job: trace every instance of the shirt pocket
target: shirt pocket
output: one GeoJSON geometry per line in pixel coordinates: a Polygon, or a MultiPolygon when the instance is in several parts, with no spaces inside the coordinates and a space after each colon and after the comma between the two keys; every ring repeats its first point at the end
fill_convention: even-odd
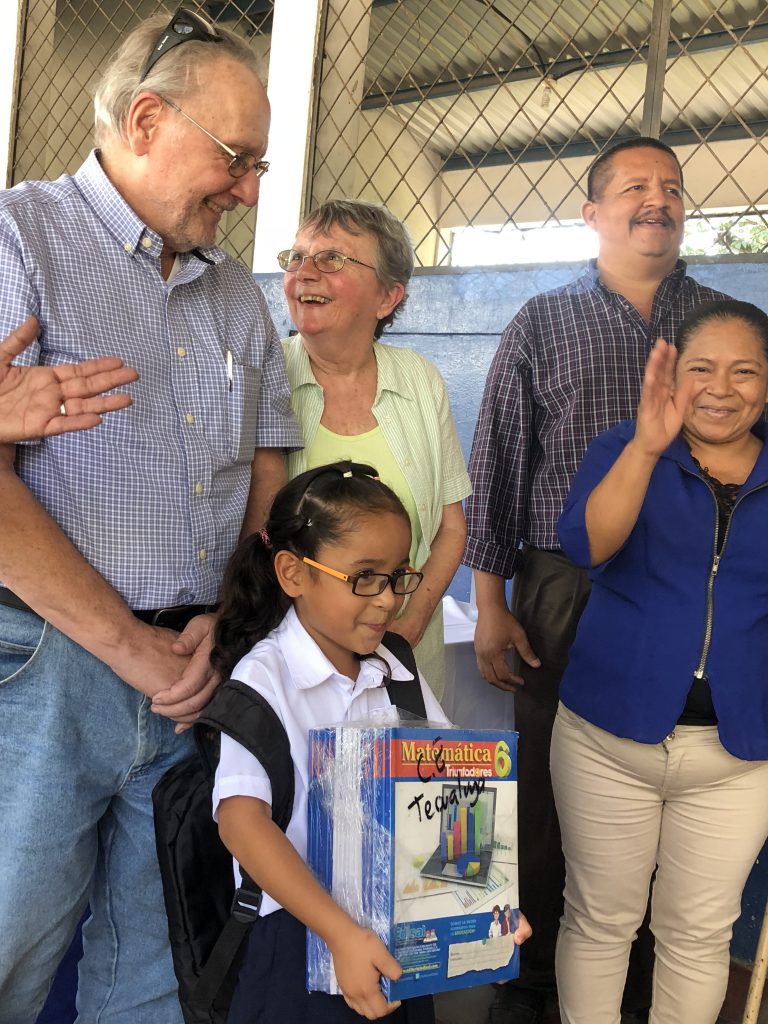
{"type": "Polygon", "coordinates": [[[231,383],[228,406],[229,410],[229,455],[236,462],[251,461],[256,445],[261,371],[259,367],[234,362],[232,366],[231,383]]]}

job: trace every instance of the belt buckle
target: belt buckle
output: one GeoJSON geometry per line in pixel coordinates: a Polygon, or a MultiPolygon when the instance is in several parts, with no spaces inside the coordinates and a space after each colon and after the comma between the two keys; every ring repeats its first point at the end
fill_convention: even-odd
{"type": "Polygon", "coordinates": [[[175,628],[169,625],[167,626],[162,622],[163,617],[168,614],[173,615],[173,613],[179,614],[180,609],[172,607],[164,607],[155,611],[151,625],[166,628],[175,628]]]}

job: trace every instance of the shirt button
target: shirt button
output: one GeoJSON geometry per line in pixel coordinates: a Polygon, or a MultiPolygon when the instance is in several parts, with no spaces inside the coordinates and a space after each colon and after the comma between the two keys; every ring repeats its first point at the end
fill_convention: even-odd
{"type": "Polygon", "coordinates": [[[675,733],[673,730],[666,738],[667,741],[672,741],[675,737],[675,733]]]}
{"type": "Polygon", "coordinates": [[[188,412],[185,416],[185,419],[188,425],[194,423],[194,418],[193,414],[189,413],[188,412]]]}
{"type": "Polygon", "coordinates": [[[125,243],[124,241],[123,247],[124,251],[128,252],[132,252],[133,250],[133,246],[130,241],[126,241],[125,243]]]}
{"type": "Polygon", "coordinates": [[[207,558],[207,552],[204,548],[199,551],[199,558],[202,562],[203,561],[207,558]]]}
{"type": "Polygon", "coordinates": [[[204,491],[204,487],[202,483],[198,482],[195,486],[194,491],[195,489],[195,494],[199,495],[203,493],[204,491]]]}
{"type": "Polygon", "coordinates": [[[141,243],[144,248],[152,248],[153,242],[151,238],[145,235],[142,239],[141,243]]]}
{"type": "Polygon", "coordinates": [[[176,349],[176,353],[178,357],[182,358],[186,356],[186,350],[183,346],[178,346],[176,349]]]}

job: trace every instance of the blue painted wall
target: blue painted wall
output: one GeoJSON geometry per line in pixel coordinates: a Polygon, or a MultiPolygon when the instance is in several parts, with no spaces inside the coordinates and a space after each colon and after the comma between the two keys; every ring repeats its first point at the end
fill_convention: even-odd
{"type": "MultiPolygon", "coordinates": [[[[445,378],[462,446],[468,458],[485,378],[503,328],[526,300],[539,292],[567,283],[577,275],[584,264],[563,264],[481,270],[418,270],[411,284],[405,309],[386,336],[393,343],[413,347],[435,362],[445,378]]],[[[737,298],[755,303],[768,312],[768,256],[696,258],[689,260],[690,273],[703,283],[737,298]]],[[[732,953],[737,959],[752,962],[768,893],[768,845],[755,866],[744,893],[741,918],[735,926],[732,953]]],[[[280,334],[285,337],[292,327],[282,293],[282,274],[259,277],[280,334]]],[[[469,598],[470,572],[462,566],[448,592],[461,601],[469,598]]]]}

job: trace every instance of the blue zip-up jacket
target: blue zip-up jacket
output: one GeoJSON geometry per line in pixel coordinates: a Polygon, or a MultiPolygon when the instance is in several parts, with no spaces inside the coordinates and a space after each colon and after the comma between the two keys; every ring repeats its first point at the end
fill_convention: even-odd
{"type": "MultiPolygon", "coordinates": [[[[677,438],[657,461],[637,523],[623,547],[608,561],[592,569],[585,520],[586,500],[634,435],[635,421],[626,421],[594,439],[576,476],[558,524],[559,540],[564,551],[576,564],[590,569],[592,591],[579,627],[561,687],[561,699],[568,708],[605,731],[646,743],[658,743],[675,728],[696,671],[702,665],[710,684],[722,744],[733,756],[750,760],[768,759],[768,446],[764,446],[749,477],[740,490],[720,559],[715,558],[717,508],[714,494],[701,475],[682,436],[677,438]]],[[[752,429],[762,440],[766,433],[762,421],[752,429]]]]}

